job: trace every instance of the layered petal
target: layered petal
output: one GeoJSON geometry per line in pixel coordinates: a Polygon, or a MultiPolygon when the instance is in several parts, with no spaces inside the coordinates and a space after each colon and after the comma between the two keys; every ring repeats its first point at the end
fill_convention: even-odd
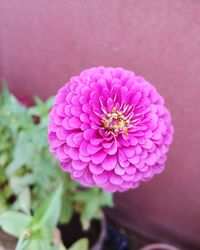
{"type": "Polygon", "coordinates": [[[78,76],[72,77],[68,83],[58,91],[55,101],[49,116],[48,139],[50,146],[50,151],[57,157],[60,162],[60,167],[71,175],[72,179],[87,187],[98,186],[109,192],[125,191],[131,188],[137,188],[141,181],[146,181],[151,179],[154,175],[163,171],[165,165],[166,157],[169,147],[172,142],[174,130],[171,121],[171,116],[168,110],[164,105],[164,101],[153,85],[148,82],[142,77],[135,76],[133,72],[125,70],[122,68],[112,68],[98,67],[85,70],[78,76]]]}

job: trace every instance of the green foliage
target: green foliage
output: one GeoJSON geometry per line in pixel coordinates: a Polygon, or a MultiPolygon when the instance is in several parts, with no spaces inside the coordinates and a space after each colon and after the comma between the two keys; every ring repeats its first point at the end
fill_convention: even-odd
{"type": "Polygon", "coordinates": [[[20,237],[20,235],[25,231],[23,230],[27,227],[31,220],[31,216],[19,212],[13,211],[7,211],[0,214],[0,228],[1,228],[7,233],[15,237],[20,237]]]}
{"type": "Polygon", "coordinates": [[[83,238],[84,239],[81,239],[74,243],[69,249],[70,250],[87,250],[89,247],[88,240],[83,238]]]}
{"type": "Polygon", "coordinates": [[[93,188],[91,189],[86,190],[83,192],[78,192],[73,196],[73,200],[80,203],[84,205],[81,210],[81,220],[82,222],[86,221],[90,221],[94,218],[99,218],[101,215],[101,210],[98,208],[105,206],[105,205],[109,206],[113,206],[112,198],[112,194],[103,192],[101,190],[97,188],[93,188]]]}
{"type": "Polygon", "coordinates": [[[49,196],[44,203],[43,203],[35,210],[34,221],[33,219],[33,224],[38,223],[45,226],[47,231],[48,231],[48,235],[52,235],[54,229],[59,221],[61,210],[61,199],[62,191],[62,187],[61,185],[54,191],[55,192],[49,195],[49,196]]]}
{"type": "Polygon", "coordinates": [[[20,237],[16,248],[18,250],[26,249],[29,250],[42,249],[40,250],[50,249],[54,250],[53,239],[53,233],[59,221],[60,214],[61,208],[61,204],[62,186],[60,185],[50,196],[46,198],[36,210],[33,216],[25,214],[21,212],[8,211],[1,213],[0,218],[0,227],[6,232],[16,237],[20,237]]]}
{"type": "Polygon", "coordinates": [[[47,193],[53,190],[64,177],[65,174],[57,167],[58,163],[48,151],[47,132],[48,112],[53,98],[44,103],[37,98],[38,105],[28,108],[24,106],[12,95],[8,91],[7,87],[5,85],[0,96],[0,131],[2,131],[2,135],[0,145],[0,171],[1,175],[0,182],[0,186],[3,191],[0,197],[1,202],[0,208],[0,212],[11,208],[15,210],[20,210],[29,213],[37,207],[40,201],[46,197],[47,193]],[[39,122],[35,122],[36,114],[39,122]],[[15,201],[10,203],[10,199],[15,201]]]}
{"type": "MultiPolygon", "coordinates": [[[[57,160],[49,153],[47,137],[48,114],[53,102],[53,97],[44,102],[40,98],[35,98],[35,105],[31,107],[27,107],[22,104],[10,93],[4,84],[0,99],[0,190],[0,226],[7,232],[17,237],[21,236],[19,242],[17,250],[22,249],[42,249],[49,250],[63,249],[62,245],[53,247],[50,244],[50,237],[58,222],[63,223],[68,223],[74,213],[79,213],[83,227],[90,224],[90,220],[101,217],[101,206],[112,206],[112,195],[97,188],[87,189],[72,181],[68,174],[63,172],[58,166],[57,160]],[[18,233],[14,230],[18,227],[17,222],[20,217],[29,218],[31,228],[31,241],[23,238],[22,229],[19,228],[18,233]],[[9,214],[12,219],[14,214],[16,219],[5,221],[5,216],[9,217],[9,214]],[[50,194],[51,194],[44,204],[42,201],[50,194]],[[37,226],[38,230],[34,231],[37,226]],[[11,229],[13,225],[13,232],[11,229]]],[[[79,249],[79,244],[83,244],[82,250],[86,244],[84,240],[77,243],[77,247],[71,249],[79,249]]],[[[21,219],[21,228],[26,228],[26,219],[21,219]]]]}

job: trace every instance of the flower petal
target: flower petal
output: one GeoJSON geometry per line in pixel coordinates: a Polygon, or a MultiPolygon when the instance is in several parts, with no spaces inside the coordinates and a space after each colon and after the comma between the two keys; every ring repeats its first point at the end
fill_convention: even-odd
{"type": "Polygon", "coordinates": [[[117,141],[115,140],[111,146],[110,148],[105,148],[104,150],[107,154],[111,155],[115,155],[116,154],[118,149],[117,145],[117,141]]]}
{"type": "Polygon", "coordinates": [[[157,158],[155,153],[153,153],[149,155],[148,158],[147,157],[145,161],[147,165],[152,166],[156,163],[157,158]]]}
{"type": "Polygon", "coordinates": [[[80,146],[79,151],[81,155],[85,156],[89,156],[89,154],[87,150],[88,142],[87,141],[83,141],[80,146]]]}
{"type": "Polygon", "coordinates": [[[85,168],[87,165],[88,164],[79,160],[72,160],[72,167],[76,170],[81,170],[85,169],[85,168]]]}
{"type": "Polygon", "coordinates": [[[128,175],[134,175],[135,174],[137,169],[134,167],[132,166],[130,166],[125,169],[125,170],[128,175]]]}
{"type": "Polygon", "coordinates": [[[91,122],[88,114],[84,113],[83,112],[80,116],[80,119],[81,121],[89,124],[91,122]]]}
{"type": "Polygon", "coordinates": [[[110,182],[115,185],[119,185],[122,184],[123,181],[121,177],[117,175],[113,174],[110,178],[110,182]]]}
{"type": "Polygon", "coordinates": [[[140,161],[140,157],[139,156],[135,156],[133,157],[128,159],[130,163],[134,164],[134,165],[139,163],[140,161]]]}
{"type": "Polygon", "coordinates": [[[79,118],[75,117],[71,117],[73,118],[70,118],[69,122],[69,126],[73,128],[80,128],[81,124],[82,124],[79,118]]]}
{"type": "Polygon", "coordinates": [[[62,140],[66,140],[67,136],[68,138],[69,132],[62,127],[60,127],[56,130],[56,134],[58,138],[58,139],[62,140]]]}
{"type": "Polygon", "coordinates": [[[105,170],[102,174],[94,175],[93,174],[93,178],[97,185],[98,183],[98,185],[105,184],[106,183],[109,177],[109,173],[108,175],[106,171],[105,170]]]}
{"type": "Polygon", "coordinates": [[[87,152],[92,155],[96,153],[102,149],[102,146],[101,145],[97,146],[91,145],[93,144],[88,143],[87,146],[87,152]]]}
{"type": "Polygon", "coordinates": [[[93,164],[92,161],[89,165],[89,168],[92,173],[95,174],[99,175],[99,174],[103,173],[104,169],[99,165],[93,164]]]}
{"type": "Polygon", "coordinates": [[[99,164],[103,162],[106,157],[107,156],[105,152],[101,151],[100,151],[95,154],[91,155],[92,162],[95,164],[99,164]]]}
{"type": "Polygon", "coordinates": [[[106,158],[102,163],[102,167],[106,170],[111,170],[115,168],[117,164],[117,159],[116,155],[112,155],[114,156],[107,156],[106,158]]]}
{"type": "Polygon", "coordinates": [[[134,147],[126,147],[128,148],[123,148],[123,153],[129,158],[133,157],[135,155],[135,151],[134,147]]]}
{"type": "Polygon", "coordinates": [[[118,175],[123,175],[125,173],[125,169],[123,168],[118,165],[117,165],[114,170],[114,172],[118,175]]]}

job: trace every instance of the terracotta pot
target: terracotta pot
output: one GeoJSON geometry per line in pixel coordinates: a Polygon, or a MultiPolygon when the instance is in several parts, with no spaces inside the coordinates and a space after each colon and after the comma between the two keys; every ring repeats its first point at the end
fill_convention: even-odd
{"type": "Polygon", "coordinates": [[[90,249],[91,250],[101,250],[103,249],[103,245],[106,238],[106,232],[107,232],[106,228],[107,230],[106,219],[104,215],[103,216],[100,222],[101,228],[101,230],[98,238],[96,242],[90,249]]]}
{"type": "Polygon", "coordinates": [[[174,246],[164,243],[154,243],[147,245],[139,249],[142,250],[179,250],[181,249],[174,246]]]}
{"type": "Polygon", "coordinates": [[[16,246],[17,240],[17,239],[11,236],[0,230],[0,250],[14,250],[16,246]]]}

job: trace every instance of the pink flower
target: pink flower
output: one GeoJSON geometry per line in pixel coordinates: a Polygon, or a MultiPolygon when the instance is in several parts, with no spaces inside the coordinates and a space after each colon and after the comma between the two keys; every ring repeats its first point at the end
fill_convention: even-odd
{"type": "Polygon", "coordinates": [[[158,93],[155,88],[142,77],[135,76],[133,72],[125,70],[121,68],[112,68],[96,67],[84,71],[78,76],[74,77],[63,87],[59,91],[56,97],[54,105],[50,114],[50,121],[48,129],[48,138],[50,145],[50,151],[59,159],[61,168],[70,174],[72,178],[85,186],[91,187],[96,185],[110,192],[121,191],[125,191],[131,188],[136,188],[141,181],[146,181],[150,179],[156,174],[161,172],[164,168],[164,164],[166,160],[166,154],[172,141],[173,129],[171,122],[171,117],[169,112],[164,105],[164,100],[158,93]]]}

